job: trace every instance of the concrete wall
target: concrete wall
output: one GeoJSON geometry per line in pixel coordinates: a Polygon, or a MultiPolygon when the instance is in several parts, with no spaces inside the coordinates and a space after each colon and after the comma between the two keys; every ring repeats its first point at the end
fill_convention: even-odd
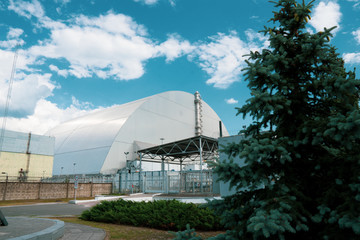
{"type": "MultiPolygon", "coordinates": [[[[0,182],[0,200],[13,200],[36,199],[47,199],[70,198],[74,198],[75,189],[73,183],[43,183],[39,182],[35,183],[27,182],[0,182]]],[[[77,198],[80,197],[94,197],[95,195],[106,194],[110,194],[112,191],[112,183],[79,183],[76,194],[77,198]]]]}
{"type": "MultiPolygon", "coordinates": [[[[19,172],[22,168],[24,172],[29,171],[25,174],[30,178],[36,178],[51,177],[52,175],[54,154],[55,138],[47,136],[5,130],[0,151],[0,177],[3,181],[7,175],[10,180],[14,180],[21,176],[19,172]]],[[[28,179],[33,181],[36,179],[28,179]]]]}
{"type": "MultiPolygon", "coordinates": [[[[26,170],[29,161],[29,171],[26,175],[30,178],[52,177],[53,158],[54,160],[53,156],[33,154],[28,155],[30,154],[11,152],[1,152],[0,163],[0,172],[6,172],[10,179],[13,177],[18,177],[20,169],[26,170]]],[[[2,179],[6,176],[3,174],[2,179]]]]}

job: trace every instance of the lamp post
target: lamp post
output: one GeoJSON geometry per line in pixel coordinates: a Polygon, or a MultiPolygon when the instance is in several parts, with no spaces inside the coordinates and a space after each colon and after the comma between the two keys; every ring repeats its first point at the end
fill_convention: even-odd
{"type": "Polygon", "coordinates": [[[45,175],[46,170],[44,170],[43,173],[43,180],[45,175]]]}
{"type": "Polygon", "coordinates": [[[126,164],[125,173],[126,171],[125,180],[125,189],[128,189],[128,167],[127,154],[128,156],[129,152],[124,152],[126,160],[126,164]]]}
{"type": "MultiPolygon", "coordinates": [[[[163,143],[165,139],[166,138],[161,137],[160,139],[161,141],[161,145],[163,145],[163,143]]],[[[169,160],[167,161],[168,165],[167,163],[168,167],[168,173],[170,171],[169,162],[169,160]]]]}
{"type": "Polygon", "coordinates": [[[61,167],[60,175],[61,177],[62,173],[64,167],[61,167]]]}
{"type": "Polygon", "coordinates": [[[75,171],[76,163],[73,163],[73,173],[75,176],[75,171]]]}

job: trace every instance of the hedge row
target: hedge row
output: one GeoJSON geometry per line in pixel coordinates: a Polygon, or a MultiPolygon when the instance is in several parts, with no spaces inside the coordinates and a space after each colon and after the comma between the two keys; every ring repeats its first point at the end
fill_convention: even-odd
{"type": "Polygon", "coordinates": [[[88,210],[84,211],[80,217],[81,219],[85,220],[101,222],[139,226],[170,230],[185,230],[187,224],[198,230],[215,230],[222,229],[219,222],[219,218],[213,214],[213,211],[207,208],[190,203],[183,203],[176,200],[161,200],[149,202],[139,202],[125,201],[120,199],[116,201],[104,201],[88,210]]]}

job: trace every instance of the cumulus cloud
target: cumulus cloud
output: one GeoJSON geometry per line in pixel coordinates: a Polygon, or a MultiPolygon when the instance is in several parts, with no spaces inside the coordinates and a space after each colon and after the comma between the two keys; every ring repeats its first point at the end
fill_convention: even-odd
{"type": "Polygon", "coordinates": [[[69,72],[66,70],[61,70],[56,66],[51,64],[50,66],[49,64],[49,69],[52,71],[56,72],[59,76],[67,77],[69,72]]]}
{"type": "Polygon", "coordinates": [[[206,43],[200,43],[190,56],[190,59],[198,63],[198,64],[211,78],[207,80],[207,84],[212,85],[217,88],[225,89],[235,82],[240,80],[241,71],[246,65],[244,55],[252,51],[260,50],[264,46],[267,44],[266,38],[252,30],[247,30],[245,33],[247,37],[247,42],[241,40],[236,31],[234,31],[227,35],[220,33],[215,36],[209,38],[210,42],[206,43]]]}
{"type": "MultiPolygon", "coordinates": [[[[86,114],[97,111],[104,108],[99,108],[91,110],[87,109],[83,109],[84,103],[80,103],[77,99],[73,98],[73,103],[68,107],[64,109],[59,108],[57,105],[51,102],[44,99],[40,99],[36,104],[35,110],[33,114],[25,117],[20,118],[10,117],[7,120],[7,129],[16,131],[27,132],[31,132],[37,134],[45,134],[49,130],[61,123],[68,120],[85,115],[86,114]]],[[[1,122],[4,119],[0,118],[1,122]]]]}
{"type": "Polygon", "coordinates": [[[148,5],[153,5],[158,3],[158,0],[135,0],[133,1],[138,2],[148,5]]]}
{"type": "Polygon", "coordinates": [[[19,37],[23,34],[23,30],[19,28],[11,28],[11,26],[7,35],[7,39],[3,41],[0,41],[0,47],[2,47],[6,49],[10,49],[15,47],[18,46],[24,45],[24,40],[19,37]]]}
{"type": "Polygon", "coordinates": [[[360,62],[360,53],[345,53],[344,55],[343,53],[343,58],[346,63],[351,64],[359,64],[360,62]]]}
{"type": "Polygon", "coordinates": [[[49,40],[45,41],[40,45],[32,47],[29,51],[32,55],[58,59],[64,58],[71,64],[68,73],[80,78],[95,75],[102,78],[112,77],[121,80],[127,80],[139,78],[144,74],[144,69],[143,65],[145,61],[156,56],[157,52],[154,44],[150,39],[146,37],[146,31],[145,27],[134,22],[131,17],[121,14],[108,13],[108,14],[92,18],[84,16],[79,16],[72,20],[71,25],[58,27],[51,29],[51,35],[49,40]]]}
{"type": "Polygon", "coordinates": [[[353,35],[358,43],[359,45],[360,43],[360,28],[357,30],[352,32],[353,35]]]}
{"type": "Polygon", "coordinates": [[[8,9],[14,11],[19,15],[27,18],[30,19],[33,17],[39,18],[43,18],[45,13],[42,7],[42,6],[38,0],[32,0],[31,2],[19,0],[10,0],[9,3],[8,9]]]}
{"type": "MultiPolygon", "coordinates": [[[[20,117],[32,114],[38,101],[41,99],[44,99],[52,95],[52,92],[56,86],[56,85],[50,81],[51,74],[31,74],[25,75],[19,72],[13,82],[9,112],[9,115],[20,117]]],[[[8,82],[0,82],[0,108],[4,109],[5,105],[8,88],[8,82]]]]}
{"type": "Polygon", "coordinates": [[[237,104],[238,102],[238,100],[233,99],[235,98],[231,98],[229,99],[225,99],[226,103],[229,104],[237,104]]]}
{"type": "MultiPolygon", "coordinates": [[[[343,58],[346,63],[351,64],[359,64],[360,62],[360,53],[345,53],[344,55],[343,53],[343,58]]],[[[359,45],[360,43],[360,28],[355,31],[352,32],[352,34],[359,45]]]]}
{"type": "Polygon", "coordinates": [[[53,0],[56,2],[54,3],[58,3],[64,5],[65,5],[71,2],[71,0],[53,0]]]}
{"type": "Polygon", "coordinates": [[[70,68],[60,70],[55,63],[50,67],[51,70],[62,76],[72,75],[78,78],[83,78],[95,76],[105,79],[110,78],[121,80],[129,80],[139,78],[145,73],[144,66],[145,62],[150,59],[156,57],[165,56],[167,61],[172,61],[177,58],[189,53],[193,48],[189,42],[174,34],[170,35],[167,41],[160,44],[150,38],[147,33],[145,26],[137,23],[130,17],[123,14],[116,14],[111,12],[95,17],[89,17],[82,15],[68,19],[65,23],[54,21],[47,17],[41,5],[38,0],[33,0],[29,3],[22,0],[11,0],[9,8],[20,15],[29,19],[35,17],[38,21],[35,26],[50,29],[50,38],[40,41],[38,45],[31,47],[28,51],[30,56],[37,58],[42,57],[54,59],[65,59],[69,62],[70,68]]]}
{"type": "MultiPolygon", "coordinates": [[[[9,112],[9,116],[19,116],[17,117],[28,115],[33,113],[36,104],[38,100],[47,98],[52,95],[52,91],[58,86],[50,80],[51,74],[37,72],[37,71],[28,67],[35,63],[35,59],[29,56],[25,50],[18,50],[18,55],[17,60],[15,63],[16,69],[13,81],[11,95],[9,112]]],[[[8,50],[0,50],[0,109],[4,109],[9,87],[9,82],[15,58],[15,52],[8,50]]],[[[11,34],[15,36],[19,35],[21,31],[15,31],[11,34]]],[[[4,114],[1,111],[0,116],[4,114]]]]}
{"type": "Polygon", "coordinates": [[[333,30],[334,35],[340,28],[340,23],[342,15],[340,11],[340,5],[335,1],[322,1],[316,6],[315,7],[312,15],[312,19],[309,21],[310,25],[316,29],[316,31],[323,31],[325,26],[328,29],[334,26],[337,26],[337,28],[333,30]]]}
{"type": "Polygon", "coordinates": [[[175,59],[188,54],[194,50],[194,46],[192,46],[190,42],[181,38],[179,35],[175,34],[171,34],[166,41],[160,44],[157,48],[159,52],[160,55],[162,55],[166,56],[166,61],[172,61],[175,59]]]}

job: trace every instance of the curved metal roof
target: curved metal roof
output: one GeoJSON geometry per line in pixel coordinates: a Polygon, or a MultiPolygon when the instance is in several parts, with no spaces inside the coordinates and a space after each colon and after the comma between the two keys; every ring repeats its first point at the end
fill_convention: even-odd
{"type": "MultiPolygon", "coordinates": [[[[128,103],[107,108],[72,120],[61,124],[48,132],[47,134],[56,137],[55,143],[54,174],[59,174],[60,172],[64,174],[81,174],[114,173],[120,168],[125,166],[126,160],[135,157],[134,141],[139,141],[156,145],[160,143],[160,138],[164,138],[166,142],[175,141],[195,136],[194,96],[189,93],[178,91],[169,91],[128,103]],[[131,154],[125,156],[123,152],[128,152],[131,154]]],[[[219,118],[215,112],[203,101],[202,107],[203,121],[203,135],[211,137],[219,137],[218,123],[219,118]]]]}

